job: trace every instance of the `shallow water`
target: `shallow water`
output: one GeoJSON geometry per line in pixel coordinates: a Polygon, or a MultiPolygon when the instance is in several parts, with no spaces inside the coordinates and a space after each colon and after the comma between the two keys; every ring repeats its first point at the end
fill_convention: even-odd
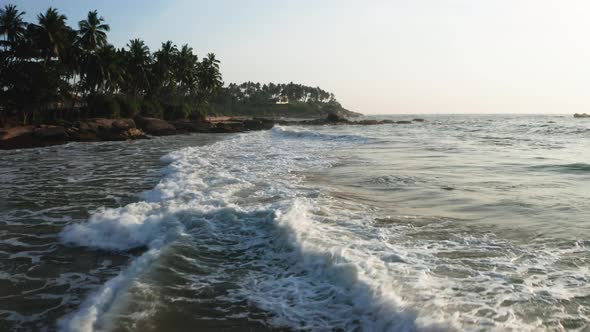
{"type": "Polygon", "coordinates": [[[590,121],[559,116],[426,116],[427,122],[402,125],[320,127],[275,127],[272,131],[229,135],[178,136],[132,143],[73,144],[39,149],[0,152],[0,330],[149,331],[172,330],[252,330],[475,331],[589,330],[590,290],[589,233],[590,121]]]}

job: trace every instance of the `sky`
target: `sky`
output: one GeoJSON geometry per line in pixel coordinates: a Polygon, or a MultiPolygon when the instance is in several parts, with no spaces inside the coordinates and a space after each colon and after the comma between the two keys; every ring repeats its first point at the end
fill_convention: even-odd
{"type": "Polygon", "coordinates": [[[26,18],[32,22],[38,13],[52,5],[66,15],[71,26],[76,26],[89,10],[97,9],[111,27],[109,42],[121,48],[132,38],[143,38],[153,52],[164,41],[171,40],[179,45],[189,43],[201,57],[212,51],[222,62],[222,73],[226,83],[247,81],[284,83],[293,82],[320,87],[334,93],[345,108],[368,114],[463,113],[561,113],[590,112],[590,1],[584,0],[269,0],[218,0],[212,1],[178,0],[0,0],[0,5],[11,2],[27,13],[26,18]]]}

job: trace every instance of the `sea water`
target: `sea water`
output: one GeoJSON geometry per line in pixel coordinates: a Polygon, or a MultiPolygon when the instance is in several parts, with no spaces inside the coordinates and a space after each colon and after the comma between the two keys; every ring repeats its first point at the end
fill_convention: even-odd
{"type": "MultiPolygon", "coordinates": [[[[0,151],[0,330],[91,331],[253,330],[374,331],[553,331],[589,329],[590,291],[590,151],[590,121],[561,116],[538,115],[452,116],[425,116],[426,122],[369,126],[275,126],[273,130],[229,135],[188,135],[133,142],[79,143],[37,149],[0,151]]],[[[395,120],[413,118],[396,115],[395,120]]]]}

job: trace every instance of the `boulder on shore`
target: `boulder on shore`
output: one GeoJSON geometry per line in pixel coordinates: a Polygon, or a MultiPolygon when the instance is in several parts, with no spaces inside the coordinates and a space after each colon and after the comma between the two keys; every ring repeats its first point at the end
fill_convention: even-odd
{"type": "Polygon", "coordinates": [[[21,126],[4,129],[0,129],[0,149],[10,149],[27,148],[47,146],[66,143],[69,137],[64,127],[60,126],[46,125],[40,126],[21,126]]]}
{"type": "Polygon", "coordinates": [[[177,133],[208,133],[212,132],[212,126],[213,126],[210,122],[204,121],[177,120],[168,122],[176,128],[177,133]]]}
{"type": "Polygon", "coordinates": [[[116,119],[94,118],[80,121],[62,126],[54,125],[22,126],[0,129],[0,149],[11,149],[39,147],[63,144],[74,141],[94,142],[97,141],[122,141],[126,140],[147,138],[144,132],[135,126],[135,122],[131,119],[116,119]]]}
{"type": "Polygon", "coordinates": [[[220,122],[212,125],[212,132],[217,133],[236,133],[245,131],[244,126],[244,122],[242,121],[223,121],[225,122],[220,122]]]}
{"type": "Polygon", "coordinates": [[[93,118],[74,123],[72,127],[68,128],[68,133],[72,140],[77,141],[119,141],[131,139],[141,139],[146,138],[145,133],[136,127],[134,120],[130,119],[117,119],[93,118]]]}
{"type": "Polygon", "coordinates": [[[270,130],[275,125],[275,121],[269,119],[255,118],[251,120],[246,120],[243,122],[243,126],[246,131],[266,130],[270,130]]]}
{"type": "Polygon", "coordinates": [[[162,136],[173,135],[177,133],[176,127],[164,120],[155,118],[145,117],[139,117],[134,118],[138,128],[143,130],[145,132],[150,135],[157,136],[162,136]]]}

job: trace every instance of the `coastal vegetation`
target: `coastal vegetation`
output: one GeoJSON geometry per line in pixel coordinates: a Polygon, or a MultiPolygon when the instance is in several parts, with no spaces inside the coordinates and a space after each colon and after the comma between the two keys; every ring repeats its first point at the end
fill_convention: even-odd
{"type": "Polygon", "coordinates": [[[336,99],[333,93],[328,92],[318,87],[312,87],[294,83],[282,84],[245,82],[240,85],[233,83],[219,90],[212,96],[210,105],[211,112],[221,115],[233,115],[265,117],[292,117],[323,118],[330,114],[350,117],[359,116],[360,114],[344,109],[336,99]]]}
{"type": "Polygon", "coordinates": [[[142,39],[132,39],[121,49],[109,43],[108,34],[111,27],[96,10],[88,12],[87,16],[73,27],[68,24],[68,18],[53,7],[36,16],[35,22],[25,22],[25,13],[10,3],[0,9],[0,126],[66,122],[95,117],[110,118],[132,118],[139,116],[173,120],[202,120],[206,114],[219,115],[322,117],[333,112],[347,117],[357,115],[342,108],[331,92],[298,84],[263,84],[250,82],[224,86],[219,61],[213,52],[200,59],[189,44],[179,46],[170,41],[163,42],[159,49],[152,52],[142,39]]]}
{"type": "Polygon", "coordinates": [[[90,11],[85,19],[79,21],[75,29],[68,25],[67,17],[54,8],[49,8],[46,12],[38,14],[36,23],[24,22],[24,12],[9,4],[0,10],[0,33],[2,37],[0,48],[0,121],[4,123],[15,120],[22,124],[49,122],[56,119],[78,119],[87,117],[130,118],[139,115],[169,119],[200,118],[207,111],[207,99],[223,86],[219,60],[212,52],[200,59],[189,45],[178,46],[170,41],[164,42],[158,50],[152,53],[142,39],[131,39],[124,48],[117,48],[108,42],[110,27],[97,11],[90,11]]]}

